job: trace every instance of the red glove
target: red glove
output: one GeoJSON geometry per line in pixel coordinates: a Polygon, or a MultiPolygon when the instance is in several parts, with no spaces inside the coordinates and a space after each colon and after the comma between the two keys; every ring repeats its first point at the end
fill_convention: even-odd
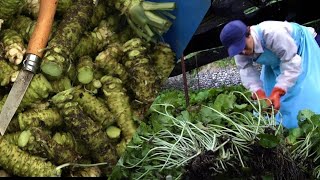
{"type": "Polygon", "coordinates": [[[260,99],[258,100],[262,99],[266,99],[267,98],[265,93],[263,89],[260,89],[258,90],[254,93],[252,95],[252,99],[255,100],[260,99]]]}
{"type": "Polygon", "coordinates": [[[271,105],[270,103],[269,101],[268,104],[269,106],[272,105],[273,106],[275,110],[279,110],[280,108],[280,97],[284,95],[286,93],[285,90],[282,89],[278,87],[274,87],[272,91],[270,97],[269,95],[269,100],[273,103],[271,105]]]}

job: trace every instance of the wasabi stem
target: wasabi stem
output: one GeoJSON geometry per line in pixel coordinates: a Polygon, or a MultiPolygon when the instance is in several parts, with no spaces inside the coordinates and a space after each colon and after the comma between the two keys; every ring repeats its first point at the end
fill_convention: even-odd
{"type": "Polygon", "coordinates": [[[170,20],[166,16],[171,18],[175,17],[166,11],[173,11],[176,7],[175,2],[169,2],[159,3],[140,0],[132,0],[122,1],[112,0],[108,1],[109,5],[114,7],[126,15],[129,24],[140,37],[144,38],[149,41],[152,41],[156,39],[164,33],[168,31],[172,24],[170,20]],[[161,13],[165,11],[167,13],[161,13]]]}
{"type": "Polygon", "coordinates": [[[121,130],[121,129],[115,126],[109,126],[106,131],[107,134],[110,139],[116,139],[120,138],[121,130]]]}
{"type": "Polygon", "coordinates": [[[0,59],[0,86],[5,86],[9,84],[11,80],[12,76],[12,75],[17,71],[13,69],[6,60],[2,59],[0,59]]]}
{"type": "Polygon", "coordinates": [[[18,14],[21,10],[22,4],[23,6],[24,1],[18,0],[1,0],[0,3],[0,19],[4,20],[5,23],[7,23],[7,21],[10,21],[14,15],[18,14]]]}
{"type": "Polygon", "coordinates": [[[89,56],[81,56],[77,65],[77,75],[78,81],[82,84],[86,84],[90,83],[93,79],[94,73],[94,64],[92,58],[89,56]]]}
{"type": "Polygon", "coordinates": [[[72,59],[74,59],[73,54],[73,50],[77,45],[83,33],[86,32],[88,27],[87,24],[90,23],[90,19],[93,13],[93,4],[92,0],[80,0],[82,1],[77,1],[73,4],[72,4],[68,10],[64,15],[62,20],[59,24],[58,28],[54,36],[48,43],[48,49],[44,55],[40,67],[43,73],[48,76],[58,79],[61,78],[68,69],[71,63],[72,59]]]}
{"type": "Polygon", "coordinates": [[[75,137],[81,139],[87,145],[91,152],[94,160],[97,163],[103,162],[107,162],[107,166],[103,168],[106,170],[105,173],[109,174],[116,163],[117,163],[118,157],[114,148],[110,143],[108,138],[106,134],[102,131],[101,127],[82,111],[78,103],[71,102],[67,102],[64,107],[62,111],[64,117],[66,122],[65,122],[67,126],[72,132],[75,137]]]}
{"type": "Polygon", "coordinates": [[[81,89],[76,89],[72,94],[74,95],[73,100],[78,103],[82,108],[84,112],[88,115],[96,122],[101,125],[103,129],[107,128],[109,126],[114,123],[115,119],[114,115],[111,113],[108,107],[105,103],[100,101],[97,97],[88,92],[85,91],[81,89]]]}
{"type": "Polygon", "coordinates": [[[102,85],[103,83],[103,88],[102,88],[106,102],[106,103],[110,109],[110,110],[114,115],[115,116],[117,125],[121,130],[123,134],[124,139],[129,143],[131,140],[135,132],[136,132],[137,126],[133,120],[132,113],[132,108],[131,108],[129,100],[130,100],[125,88],[123,86],[122,81],[118,78],[117,78],[110,76],[103,76],[101,79],[102,85]]]}
{"type": "Polygon", "coordinates": [[[31,127],[45,127],[49,129],[56,127],[58,127],[63,124],[63,120],[58,110],[53,108],[48,108],[46,109],[32,109],[22,112],[18,114],[18,119],[21,131],[22,130],[28,129],[31,127]]]}
{"type": "Polygon", "coordinates": [[[5,56],[9,61],[10,62],[16,65],[20,64],[22,62],[26,49],[24,43],[23,37],[16,31],[12,29],[6,29],[2,31],[1,32],[1,40],[3,43],[5,52],[5,56]]]}
{"type": "Polygon", "coordinates": [[[29,129],[21,132],[19,136],[17,144],[23,150],[33,155],[36,155],[43,158],[46,158],[52,162],[56,164],[61,164],[71,162],[77,162],[80,157],[76,152],[76,151],[66,146],[59,144],[54,140],[52,139],[51,134],[49,131],[39,128],[31,128],[29,129]]]}
{"type": "Polygon", "coordinates": [[[9,143],[2,137],[0,137],[0,166],[6,170],[7,171],[17,176],[28,177],[60,177],[61,175],[61,169],[56,168],[51,162],[48,162],[42,158],[35,156],[33,156],[20,149],[16,146],[9,143]]]}

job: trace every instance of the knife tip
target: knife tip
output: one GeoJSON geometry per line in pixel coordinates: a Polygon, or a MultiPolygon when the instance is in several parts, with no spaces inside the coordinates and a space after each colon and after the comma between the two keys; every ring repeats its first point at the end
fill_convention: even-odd
{"type": "Polygon", "coordinates": [[[0,129],[0,133],[2,137],[3,136],[5,132],[6,131],[1,128],[0,129]]]}

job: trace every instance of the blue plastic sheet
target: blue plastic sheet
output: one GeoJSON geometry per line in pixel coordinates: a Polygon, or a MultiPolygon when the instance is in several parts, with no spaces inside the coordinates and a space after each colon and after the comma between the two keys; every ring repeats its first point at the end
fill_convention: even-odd
{"type": "Polygon", "coordinates": [[[208,10],[211,4],[211,0],[149,0],[155,2],[176,2],[176,9],[173,11],[168,11],[173,14],[177,18],[173,22],[173,24],[169,30],[163,36],[165,42],[168,43],[176,54],[177,60],[181,58],[183,52],[187,46],[193,35],[197,29],[208,10]]]}
{"type": "MultiPolygon", "coordinates": [[[[318,105],[320,101],[320,91],[319,87],[320,79],[320,50],[318,45],[311,33],[308,30],[308,29],[295,23],[292,23],[293,31],[294,29],[292,36],[299,48],[297,53],[302,57],[302,71],[297,80],[294,86],[288,89],[285,95],[281,97],[281,102],[280,112],[276,116],[277,121],[287,128],[294,128],[298,127],[298,114],[300,110],[310,110],[317,114],[320,114],[320,106],[318,105]]],[[[281,73],[280,66],[280,61],[276,55],[266,49],[265,49],[263,54],[259,58],[256,62],[264,65],[263,66],[261,77],[266,95],[269,96],[273,88],[276,83],[277,76],[281,73]]],[[[262,36],[261,32],[258,27],[259,36],[262,36]]]]}

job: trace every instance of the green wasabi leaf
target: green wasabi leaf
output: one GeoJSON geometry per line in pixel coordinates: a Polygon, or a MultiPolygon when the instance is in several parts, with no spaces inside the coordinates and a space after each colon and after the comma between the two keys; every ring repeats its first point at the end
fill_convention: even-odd
{"type": "Polygon", "coordinates": [[[268,134],[260,134],[258,135],[259,141],[259,143],[262,147],[267,148],[273,148],[277,146],[279,144],[280,140],[277,136],[272,135],[268,134]]]}

